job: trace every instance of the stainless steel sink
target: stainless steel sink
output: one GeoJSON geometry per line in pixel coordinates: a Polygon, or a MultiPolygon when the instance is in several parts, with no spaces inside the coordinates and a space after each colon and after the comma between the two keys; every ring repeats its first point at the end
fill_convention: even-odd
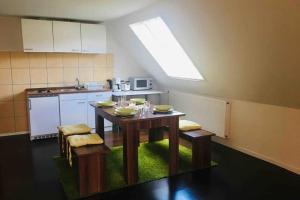
{"type": "Polygon", "coordinates": [[[56,89],[52,89],[51,92],[56,93],[73,92],[75,92],[80,91],[85,89],[83,88],[58,88],[56,89]]]}

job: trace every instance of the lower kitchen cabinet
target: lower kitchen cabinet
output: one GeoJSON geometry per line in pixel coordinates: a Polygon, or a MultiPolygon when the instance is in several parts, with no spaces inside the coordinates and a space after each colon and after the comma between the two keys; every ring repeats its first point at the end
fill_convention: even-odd
{"type": "MultiPolygon", "coordinates": [[[[89,93],[88,96],[88,114],[87,116],[88,120],[88,124],[91,128],[95,129],[95,108],[90,105],[92,103],[100,101],[104,101],[111,100],[112,98],[112,92],[102,92],[100,93],[89,93]]],[[[104,120],[105,131],[110,131],[112,126],[112,123],[107,120],[104,120]]]]}
{"type": "MultiPolygon", "coordinates": [[[[101,101],[109,100],[113,97],[111,92],[96,92],[94,93],[89,93],[67,94],[63,94],[59,95],[60,99],[60,111],[61,125],[75,124],[82,123],[88,124],[91,128],[95,129],[95,109],[89,104],[94,102],[101,101]]],[[[105,120],[105,130],[111,130],[112,125],[109,121],[105,120]]]]}
{"type": "MultiPolygon", "coordinates": [[[[57,127],[61,125],[79,124],[81,123],[88,124],[91,128],[95,129],[95,109],[89,104],[94,102],[101,101],[110,100],[112,97],[112,93],[109,91],[107,92],[76,93],[68,94],[61,94],[57,96],[48,96],[32,97],[28,98],[28,105],[31,139],[47,138],[53,136],[58,132],[57,127]]],[[[105,120],[105,130],[107,131],[111,130],[112,125],[110,121],[105,120]]]]}
{"type": "Polygon", "coordinates": [[[87,94],[85,93],[82,93],[78,94],[63,94],[59,95],[60,101],[60,113],[61,125],[66,125],[77,124],[82,123],[87,124],[87,94]]]}
{"type": "Polygon", "coordinates": [[[60,123],[59,116],[59,100],[58,96],[52,96],[48,97],[33,97],[28,99],[28,108],[29,116],[31,139],[42,138],[47,135],[55,133],[57,133],[57,125],[58,127],[60,123]]]}

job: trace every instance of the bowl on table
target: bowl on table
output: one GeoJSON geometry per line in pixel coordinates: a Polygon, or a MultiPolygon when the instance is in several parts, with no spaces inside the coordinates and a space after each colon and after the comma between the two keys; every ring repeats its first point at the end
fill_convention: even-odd
{"type": "Polygon", "coordinates": [[[109,101],[101,101],[97,102],[97,106],[102,107],[111,107],[115,105],[116,103],[116,102],[108,100],[109,101]]]}
{"type": "Polygon", "coordinates": [[[140,105],[144,104],[146,100],[143,98],[133,98],[131,99],[130,100],[130,101],[135,103],[136,105],[140,105]]]}
{"type": "Polygon", "coordinates": [[[132,116],[136,114],[136,110],[132,108],[120,107],[122,108],[119,108],[115,109],[115,113],[117,116],[121,116],[125,117],[128,116],[132,116]]]}
{"type": "Polygon", "coordinates": [[[168,112],[173,111],[173,106],[169,105],[155,105],[153,109],[155,112],[168,112]]]}

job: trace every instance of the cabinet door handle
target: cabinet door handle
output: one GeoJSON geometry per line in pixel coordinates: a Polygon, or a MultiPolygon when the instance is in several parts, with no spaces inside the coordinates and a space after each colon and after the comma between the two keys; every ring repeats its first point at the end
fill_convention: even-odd
{"type": "Polygon", "coordinates": [[[72,49],[72,52],[79,52],[79,50],[77,49],[72,49]]]}
{"type": "Polygon", "coordinates": [[[31,110],[31,100],[29,98],[28,103],[29,110],[31,110]]]}
{"type": "Polygon", "coordinates": [[[78,104],[85,104],[85,102],[78,102],[78,104]]]}
{"type": "Polygon", "coordinates": [[[34,49],[32,48],[24,48],[24,50],[28,51],[32,51],[34,49]]]}

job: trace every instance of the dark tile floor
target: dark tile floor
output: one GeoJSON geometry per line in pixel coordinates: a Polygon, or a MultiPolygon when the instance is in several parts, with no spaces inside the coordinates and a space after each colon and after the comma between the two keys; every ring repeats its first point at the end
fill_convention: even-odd
{"type": "MultiPolygon", "coordinates": [[[[158,199],[156,200],[173,199],[183,200],[192,199],[199,199],[203,200],[212,199],[230,199],[272,200],[276,199],[289,200],[300,200],[300,176],[268,163],[215,143],[213,143],[213,159],[220,164],[218,166],[210,169],[192,172],[142,184],[94,196],[89,199],[158,199]]],[[[53,200],[65,199],[64,193],[58,179],[52,159],[53,155],[58,155],[58,147],[55,139],[44,140],[31,143],[27,135],[20,136],[0,137],[0,200],[28,199],[53,200]]]]}

